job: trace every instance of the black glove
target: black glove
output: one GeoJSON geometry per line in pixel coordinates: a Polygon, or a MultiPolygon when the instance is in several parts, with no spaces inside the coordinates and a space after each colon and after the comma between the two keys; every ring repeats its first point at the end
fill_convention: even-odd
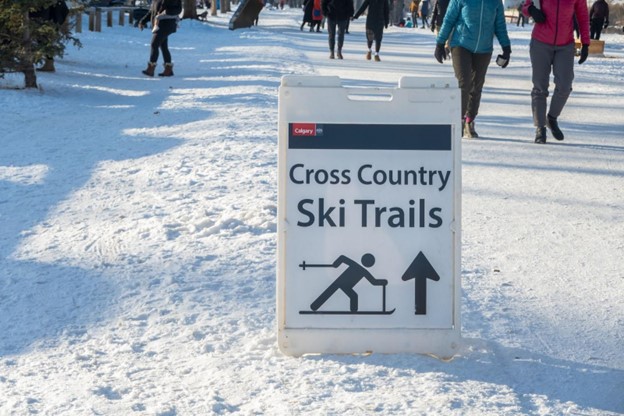
{"type": "Polygon", "coordinates": [[[604,24],[604,25],[603,29],[607,29],[609,24],[608,19],[604,24]]]}
{"type": "Polygon", "coordinates": [[[511,47],[510,46],[506,46],[501,49],[503,49],[503,53],[497,57],[496,63],[503,68],[507,67],[509,63],[511,51],[511,47]]]}
{"type": "Polygon", "coordinates": [[[546,17],[542,11],[534,6],[532,3],[528,8],[529,13],[535,22],[536,23],[542,23],[546,21],[546,17]]]}
{"type": "Polygon", "coordinates": [[[445,47],[446,46],[442,43],[438,43],[434,52],[434,56],[437,61],[442,64],[444,60],[448,59],[447,58],[445,47]]]}
{"type": "Polygon", "coordinates": [[[435,32],[435,25],[433,22],[430,26],[431,31],[434,32],[435,32]]]}
{"type": "Polygon", "coordinates": [[[583,44],[581,48],[580,54],[580,58],[578,62],[579,64],[583,64],[586,60],[588,56],[588,51],[589,45],[587,44],[583,44]]]}

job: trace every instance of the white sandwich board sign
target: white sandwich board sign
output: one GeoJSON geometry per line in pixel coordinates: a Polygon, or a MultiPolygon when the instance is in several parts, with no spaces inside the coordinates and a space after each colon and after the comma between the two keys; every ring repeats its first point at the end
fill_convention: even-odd
{"type": "Polygon", "coordinates": [[[316,353],[416,352],[451,357],[457,350],[460,338],[460,258],[461,156],[459,126],[460,93],[453,78],[402,77],[397,88],[345,88],[338,77],[314,76],[284,76],[279,91],[279,155],[277,304],[278,342],[280,350],[289,355],[316,353]]]}

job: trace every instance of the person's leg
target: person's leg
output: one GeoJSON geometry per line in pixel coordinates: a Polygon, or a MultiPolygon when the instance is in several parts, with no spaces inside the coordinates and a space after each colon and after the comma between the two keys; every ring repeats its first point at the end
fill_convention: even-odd
{"type": "Polygon", "coordinates": [[[375,37],[374,33],[371,29],[367,28],[366,31],[367,45],[368,51],[366,55],[366,60],[370,60],[372,56],[372,47],[375,37]]]}
{"type": "Polygon", "coordinates": [[[164,34],[160,31],[153,34],[150,46],[150,62],[156,63],[159,57],[159,50],[163,41],[167,38],[164,34]]]}
{"type": "Polygon", "coordinates": [[[383,28],[379,28],[375,33],[375,53],[377,54],[379,53],[383,37],[383,28]]]}
{"type": "Polygon", "coordinates": [[[167,63],[171,63],[172,61],[171,55],[169,50],[168,47],[168,36],[169,35],[165,36],[160,45],[160,48],[162,52],[164,62],[167,63]]]}
{"type": "Polygon", "coordinates": [[[357,312],[358,310],[358,296],[356,292],[351,288],[347,289],[348,288],[342,288],[345,294],[349,297],[350,301],[350,311],[353,312],[357,312]]]}
{"type": "Polygon", "coordinates": [[[487,71],[491,58],[492,53],[486,53],[482,54],[472,54],[471,67],[472,76],[471,77],[471,83],[465,116],[471,120],[474,120],[478,114],[482,93],[482,91],[487,71]]]}
{"type": "MultiPolygon", "coordinates": [[[[337,23],[334,19],[328,18],[327,21],[328,38],[329,48],[331,53],[330,58],[333,58],[334,54],[336,37],[336,29],[337,23]]],[[[341,45],[339,45],[339,50],[341,49],[341,45]]]]}
{"type": "Polygon", "coordinates": [[[573,42],[571,44],[556,48],[554,55],[552,66],[553,70],[555,89],[552,97],[548,114],[556,119],[560,115],[572,90],[572,85],[574,77],[574,66],[575,48],[573,42]]]}
{"type": "Polygon", "coordinates": [[[347,26],[348,26],[349,19],[345,19],[337,22],[338,30],[337,42],[338,52],[338,59],[343,59],[342,53],[342,49],[344,44],[344,40],[347,26]]]}
{"type": "Polygon", "coordinates": [[[461,92],[461,115],[463,119],[465,117],[468,105],[468,100],[470,92],[471,66],[472,68],[472,54],[467,50],[461,47],[455,47],[451,49],[453,67],[456,78],[458,82],[458,87],[461,92]]]}
{"type": "Polygon", "coordinates": [[[532,105],[532,109],[534,125],[539,128],[546,126],[546,120],[547,102],[550,74],[553,63],[554,55],[554,47],[550,45],[531,39],[530,46],[530,57],[532,69],[532,79],[533,87],[531,93],[532,105]]]}

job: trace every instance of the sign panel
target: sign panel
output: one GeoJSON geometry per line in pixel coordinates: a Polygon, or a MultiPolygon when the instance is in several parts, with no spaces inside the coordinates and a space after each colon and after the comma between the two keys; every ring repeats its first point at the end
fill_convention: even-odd
{"type": "Polygon", "coordinates": [[[396,89],[350,89],[342,87],[336,77],[285,77],[280,88],[280,134],[278,232],[278,322],[280,348],[286,353],[296,355],[308,352],[352,353],[369,351],[384,352],[419,352],[450,356],[457,346],[459,335],[459,201],[460,180],[459,143],[457,139],[458,93],[448,80],[403,78],[396,89]]]}

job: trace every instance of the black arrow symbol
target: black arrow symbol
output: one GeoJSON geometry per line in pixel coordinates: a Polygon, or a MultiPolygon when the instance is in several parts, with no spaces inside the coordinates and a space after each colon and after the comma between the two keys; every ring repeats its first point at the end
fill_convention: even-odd
{"type": "Polygon", "coordinates": [[[419,252],[418,254],[404,273],[401,280],[406,281],[410,279],[415,279],[415,315],[426,315],[427,285],[426,280],[428,279],[436,281],[440,281],[440,277],[431,264],[422,252],[419,252]]]}

